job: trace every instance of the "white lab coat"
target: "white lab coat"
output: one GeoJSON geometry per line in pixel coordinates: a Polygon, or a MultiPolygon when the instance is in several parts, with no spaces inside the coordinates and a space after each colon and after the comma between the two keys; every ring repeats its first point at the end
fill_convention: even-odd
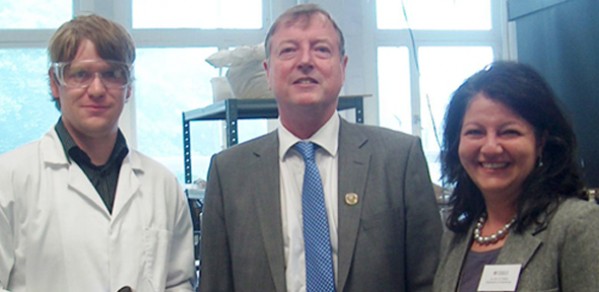
{"type": "Polygon", "coordinates": [[[0,291],[48,291],[73,292],[90,291],[115,292],[123,286],[130,286],[134,292],[159,291],[192,291],[192,284],[195,280],[193,237],[189,208],[182,190],[175,177],[164,167],[138,152],[132,150],[123,161],[116,191],[113,213],[109,214],[101,198],[76,162],[69,163],[56,132],[52,129],[42,139],[0,156],[0,291]]]}

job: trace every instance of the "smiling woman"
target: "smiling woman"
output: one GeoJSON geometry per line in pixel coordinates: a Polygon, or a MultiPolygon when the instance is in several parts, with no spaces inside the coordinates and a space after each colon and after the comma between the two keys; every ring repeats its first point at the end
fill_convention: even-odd
{"type": "Polygon", "coordinates": [[[487,269],[516,275],[507,288],[487,291],[599,291],[599,277],[595,276],[598,269],[599,247],[596,243],[599,233],[599,207],[586,201],[576,157],[576,139],[571,125],[559,106],[552,90],[542,77],[529,66],[513,62],[495,62],[467,79],[453,94],[446,112],[442,148],[442,171],[446,182],[454,187],[450,200],[451,211],[446,222],[448,232],[444,234],[441,251],[441,260],[434,284],[434,292],[460,292],[481,291],[481,287],[497,288],[486,274],[487,269]]]}
{"type": "Polygon", "coordinates": [[[484,93],[479,93],[471,100],[463,119],[458,152],[461,164],[472,180],[480,190],[487,201],[514,202],[521,191],[525,179],[532,171],[542,152],[542,139],[537,139],[534,127],[526,120],[501,103],[490,98],[484,93]]]}

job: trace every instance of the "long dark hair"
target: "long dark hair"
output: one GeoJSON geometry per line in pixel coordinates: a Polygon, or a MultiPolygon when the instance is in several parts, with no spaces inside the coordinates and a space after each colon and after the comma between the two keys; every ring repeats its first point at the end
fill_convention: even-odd
{"type": "Polygon", "coordinates": [[[454,93],[445,113],[443,139],[441,150],[441,170],[444,183],[454,188],[449,203],[452,208],[446,223],[447,227],[454,232],[465,232],[476,218],[485,210],[485,204],[481,193],[466,172],[460,162],[458,152],[462,124],[465,113],[473,97],[480,93],[493,100],[506,106],[533,126],[537,142],[545,139],[538,166],[529,174],[522,186],[522,191],[517,200],[517,221],[515,225],[516,232],[520,232],[532,223],[538,221],[541,215],[549,215],[564,197],[583,197],[583,185],[580,177],[576,151],[576,139],[570,122],[562,111],[552,90],[544,79],[531,67],[516,62],[500,61],[492,64],[468,78],[454,93]]]}

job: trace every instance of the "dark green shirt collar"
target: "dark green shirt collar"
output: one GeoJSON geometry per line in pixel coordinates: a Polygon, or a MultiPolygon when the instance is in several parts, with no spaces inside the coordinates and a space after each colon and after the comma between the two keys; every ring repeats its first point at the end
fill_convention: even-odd
{"type": "MultiPolygon", "coordinates": [[[[79,147],[75,142],[62,121],[60,117],[55,127],[55,129],[60,140],[68,160],[70,164],[72,158],[78,163],[82,163],[97,167],[102,167],[93,165],[88,155],[82,150],[79,147]]],[[[112,152],[105,166],[117,161],[120,166],[120,164],[129,151],[127,146],[125,137],[119,129],[117,134],[117,138],[112,152]]]]}

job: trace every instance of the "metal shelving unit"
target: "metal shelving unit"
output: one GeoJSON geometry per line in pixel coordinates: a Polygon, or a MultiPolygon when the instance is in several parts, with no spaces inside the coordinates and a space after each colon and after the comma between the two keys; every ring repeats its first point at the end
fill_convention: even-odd
{"type": "MultiPolygon", "coordinates": [[[[239,119],[256,119],[260,118],[273,119],[278,117],[278,111],[275,99],[228,99],[220,101],[205,107],[191,110],[182,113],[183,135],[185,178],[185,183],[188,184],[192,182],[191,160],[191,153],[190,122],[199,121],[222,120],[226,122],[226,135],[227,147],[237,144],[238,140],[237,124],[239,119]]],[[[364,95],[352,95],[339,97],[338,110],[344,110],[355,109],[355,123],[364,123],[363,102],[364,95]]]]}

